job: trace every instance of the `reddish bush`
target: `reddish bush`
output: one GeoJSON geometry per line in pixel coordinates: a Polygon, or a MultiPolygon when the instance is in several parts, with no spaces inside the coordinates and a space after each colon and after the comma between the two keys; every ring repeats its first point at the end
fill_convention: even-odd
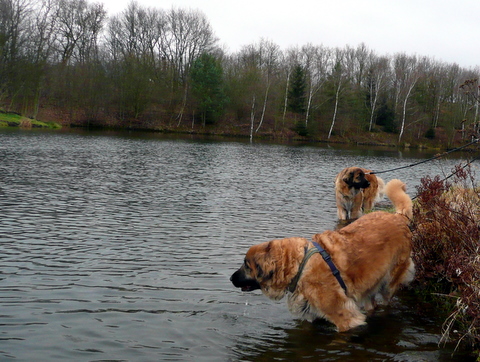
{"type": "Polygon", "coordinates": [[[450,304],[450,315],[444,323],[444,339],[456,339],[460,342],[467,342],[474,346],[480,346],[480,209],[479,189],[476,187],[473,173],[470,166],[464,167],[456,166],[452,173],[453,181],[441,180],[439,176],[432,178],[427,177],[421,180],[421,185],[417,187],[418,195],[414,208],[413,237],[414,260],[417,268],[416,282],[430,292],[443,298],[448,309],[450,304]]]}

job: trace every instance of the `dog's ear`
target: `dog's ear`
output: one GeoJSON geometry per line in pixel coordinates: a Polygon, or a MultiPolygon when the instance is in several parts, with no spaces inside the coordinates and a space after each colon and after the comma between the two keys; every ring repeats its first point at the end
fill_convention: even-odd
{"type": "Polygon", "coordinates": [[[321,239],[321,234],[317,234],[313,235],[312,239],[314,240],[312,241],[319,242],[321,239]]]}
{"type": "Polygon", "coordinates": [[[273,241],[269,241],[271,242],[268,242],[265,248],[265,253],[269,253],[271,250],[273,241]]]}
{"type": "Polygon", "coordinates": [[[343,180],[343,181],[349,185],[352,184],[355,172],[353,171],[350,172],[344,175],[343,180]]]}
{"type": "Polygon", "coordinates": [[[264,282],[270,279],[272,279],[273,275],[273,271],[271,271],[267,274],[266,275],[260,264],[256,264],[255,262],[255,267],[257,271],[257,279],[258,279],[264,282]]]}
{"type": "Polygon", "coordinates": [[[256,258],[254,262],[255,262],[256,276],[257,280],[261,282],[265,282],[272,279],[274,272],[273,270],[275,266],[272,262],[272,256],[270,253],[271,245],[270,241],[265,248],[265,253],[263,253],[256,258]]]}
{"type": "Polygon", "coordinates": [[[262,252],[256,254],[254,260],[257,280],[264,282],[267,281],[273,277],[274,272],[272,268],[274,267],[274,262],[273,264],[274,257],[272,254],[274,247],[275,241],[272,240],[264,244],[262,252]]]}
{"type": "Polygon", "coordinates": [[[273,270],[270,270],[266,275],[260,264],[254,264],[256,265],[257,275],[257,279],[261,280],[263,282],[267,281],[273,278],[274,272],[273,270]]]}

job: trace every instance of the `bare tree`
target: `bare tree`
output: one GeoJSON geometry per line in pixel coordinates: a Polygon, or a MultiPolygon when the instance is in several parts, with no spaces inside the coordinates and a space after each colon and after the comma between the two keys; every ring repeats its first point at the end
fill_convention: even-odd
{"type": "Polygon", "coordinates": [[[265,87],[264,99],[261,117],[258,126],[255,131],[256,134],[262,125],[263,123],[267,106],[267,102],[272,81],[272,79],[276,74],[278,70],[278,62],[280,55],[280,51],[279,46],[269,41],[262,39],[259,46],[261,66],[265,87]]]}
{"type": "Polygon", "coordinates": [[[10,62],[16,60],[21,54],[23,47],[29,36],[29,16],[32,9],[32,2],[29,0],[0,0],[0,54],[5,60],[10,62]]]}
{"type": "Polygon", "coordinates": [[[253,95],[252,103],[251,107],[250,122],[250,142],[254,141],[253,140],[253,136],[255,117],[255,113],[256,97],[254,93],[253,95]]]}
{"type": "Polygon", "coordinates": [[[104,8],[103,4],[94,3],[88,5],[84,14],[80,19],[82,28],[84,29],[83,34],[79,39],[78,48],[78,61],[84,63],[91,60],[96,61],[98,57],[99,37],[102,33],[105,25],[107,11],[104,8]]]}
{"type": "Polygon", "coordinates": [[[199,11],[178,9],[172,8],[167,14],[169,28],[167,33],[163,34],[167,37],[164,42],[164,54],[174,65],[180,79],[186,82],[186,76],[195,58],[201,54],[212,50],[217,40],[213,33],[211,26],[206,17],[203,13],[199,11]]]}
{"type": "Polygon", "coordinates": [[[56,9],[55,4],[55,0],[42,0],[36,4],[32,13],[30,26],[31,32],[25,47],[26,59],[31,64],[29,78],[29,86],[33,99],[32,110],[31,117],[36,118],[38,114],[40,105],[40,98],[42,90],[44,86],[46,75],[48,62],[53,60],[52,55],[57,34],[57,20],[55,15],[56,9]]]}
{"type": "Polygon", "coordinates": [[[369,81],[367,85],[367,89],[369,97],[370,114],[369,125],[369,130],[371,133],[373,126],[374,120],[380,95],[387,87],[390,69],[389,60],[387,57],[377,57],[372,53],[369,59],[369,69],[368,71],[369,81]]]}
{"type": "Polygon", "coordinates": [[[466,113],[473,110],[472,123],[472,129],[474,134],[477,134],[479,130],[478,118],[479,114],[480,90],[480,85],[478,75],[470,77],[463,82],[459,87],[465,96],[466,102],[469,106],[466,109],[465,113],[464,122],[461,123],[463,127],[466,120],[466,113]]]}
{"type": "Polygon", "coordinates": [[[28,50],[30,51],[29,57],[34,63],[52,60],[51,57],[57,35],[57,26],[56,9],[55,4],[56,0],[41,0],[35,9],[35,14],[32,18],[32,35],[29,40],[28,50]]]}
{"type": "Polygon", "coordinates": [[[206,17],[202,12],[198,11],[178,9],[172,8],[167,14],[167,31],[161,34],[163,37],[161,41],[163,55],[173,67],[172,68],[174,73],[172,79],[179,81],[171,84],[175,87],[177,83],[183,87],[183,94],[180,109],[178,113],[177,118],[180,122],[183,116],[184,110],[186,105],[188,92],[188,76],[190,68],[194,61],[200,54],[210,52],[214,49],[217,39],[214,35],[212,28],[206,17]]]}
{"type": "Polygon", "coordinates": [[[283,57],[283,68],[283,73],[285,74],[286,80],[283,103],[283,110],[282,121],[284,126],[289,101],[288,97],[289,93],[288,91],[290,86],[290,79],[293,67],[297,64],[300,64],[300,60],[302,57],[300,49],[297,47],[291,48],[284,52],[283,57]]]}
{"type": "Polygon", "coordinates": [[[358,88],[362,87],[366,77],[369,63],[369,61],[372,55],[372,51],[368,49],[364,43],[360,43],[354,51],[347,52],[351,54],[352,60],[351,62],[353,67],[352,71],[353,71],[352,75],[355,81],[355,86],[358,88]]]}
{"type": "Polygon", "coordinates": [[[107,44],[110,52],[113,58],[118,61],[127,59],[132,57],[137,59],[152,67],[158,67],[164,51],[162,44],[162,40],[166,31],[166,15],[164,11],[151,8],[145,8],[140,6],[135,2],[131,2],[125,10],[120,14],[110,19],[108,27],[107,44]]]}
{"type": "Polygon", "coordinates": [[[251,137],[253,137],[253,133],[255,129],[255,119],[257,111],[257,103],[260,103],[259,98],[266,94],[263,82],[263,59],[261,49],[258,44],[249,44],[251,45],[244,46],[236,56],[236,60],[235,65],[237,69],[235,78],[238,83],[238,88],[243,91],[237,95],[245,105],[249,105],[250,113],[251,137]]]}
{"type": "Polygon", "coordinates": [[[304,56],[304,65],[307,73],[308,83],[308,89],[307,102],[305,116],[305,126],[308,126],[308,122],[313,105],[313,98],[322,88],[327,78],[329,70],[332,68],[331,60],[332,62],[331,53],[328,49],[321,46],[305,45],[307,46],[302,47],[302,53],[304,56]]]}
{"type": "Polygon", "coordinates": [[[394,63],[398,96],[401,100],[401,122],[398,140],[400,143],[405,130],[407,110],[408,101],[417,82],[421,76],[424,68],[422,62],[419,62],[416,56],[408,56],[403,53],[397,53],[394,58],[394,63]]]}
{"type": "Polygon", "coordinates": [[[332,71],[331,77],[333,82],[334,88],[334,111],[331,124],[327,138],[330,139],[336,122],[338,109],[340,100],[342,94],[345,90],[350,80],[351,74],[348,65],[347,61],[348,59],[345,50],[337,48],[334,54],[334,65],[332,71]]]}
{"type": "Polygon", "coordinates": [[[56,46],[59,53],[61,63],[65,65],[70,63],[73,58],[77,62],[84,63],[91,58],[96,56],[98,51],[98,37],[103,29],[106,18],[106,11],[102,4],[90,4],[85,0],[58,0],[56,17],[58,25],[56,46]]]}
{"type": "Polygon", "coordinates": [[[10,106],[12,106],[18,93],[22,90],[24,79],[24,69],[20,60],[25,57],[25,45],[30,37],[30,17],[32,9],[32,4],[31,0],[0,0],[0,100],[4,97],[10,97],[10,106]]]}
{"type": "Polygon", "coordinates": [[[68,64],[80,39],[83,35],[84,30],[81,26],[82,20],[81,18],[87,6],[87,2],[84,0],[59,0],[58,3],[57,15],[58,23],[58,37],[57,46],[60,56],[61,63],[68,64]]]}

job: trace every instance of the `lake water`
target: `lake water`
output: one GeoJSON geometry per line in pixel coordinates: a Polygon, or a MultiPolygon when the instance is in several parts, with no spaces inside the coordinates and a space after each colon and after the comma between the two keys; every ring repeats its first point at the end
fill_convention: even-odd
{"type": "MultiPolygon", "coordinates": [[[[338,334],[329,323],[308,323],[294,319],[287,310],[285,301],[273,302],[259,292],[243,293],[233,287],[228,277],[241,265],[246,250],[252,245],[272,239],[290,236],[310,237],[314,234],[337,226],[333,186],[335,175],[344,167],[358,165],[380,171],[414,163],[433,154],[364,148],[352,150],[341,146],[252,144],[247,142],[185,139],[172,139],[152,134],[112,134],[5,130],[0,133],[0,360],[37,361],[265,361],[273,360],[378,361],[467,361],[469,356],[461,352],[453,353],[455,345],[439,346],[442,321],[432,306],[422,306],[411,291],[405,290],[394,299],[391,305],[379,310],[362,330],[338,334]]],[[[379,175],[385,180],[399,178],[407,182],[409,194],[413,196],[422,176],[447,175],[459,159],[451,158],[379,175]]]]}

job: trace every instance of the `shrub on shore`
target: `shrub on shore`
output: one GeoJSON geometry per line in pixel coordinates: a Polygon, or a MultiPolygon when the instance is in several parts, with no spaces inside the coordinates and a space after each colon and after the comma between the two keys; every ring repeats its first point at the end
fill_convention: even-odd
{"type": "Polygon", "coordinates": [[[443,306],[448,314],[443,326],[442,341],[456,341],[474,348],[480,348],[480,190],[476,184],[474,174],[470,165],[462,167],[458,164],[453,171],[451,180],[427,177],[421,180],[421,185],[417,186],[418,196],[414,207],[413,238],[414,259],[417,270],[415,283],[443,306]]]}

